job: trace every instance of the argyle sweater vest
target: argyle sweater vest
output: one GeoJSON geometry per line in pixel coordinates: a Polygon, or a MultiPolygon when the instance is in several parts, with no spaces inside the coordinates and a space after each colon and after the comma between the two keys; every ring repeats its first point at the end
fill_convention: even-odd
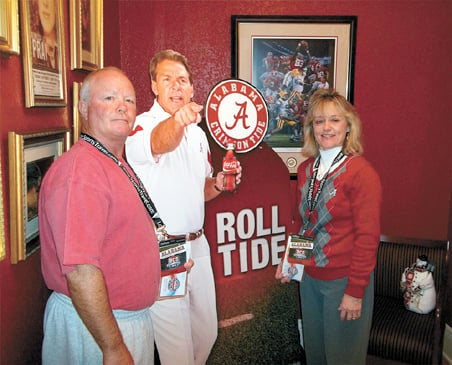
{"type": "MultiPolygon", "coordinates": [[[[314,159],[309,159],[300,165],[298,171],[298,208],[304,224],[307,228],[305,234],[314,237],[314,247],[311,262],[305,269],[310,276],[320,280],[333,280],[348,276],[349,282],[346,293],[361,298],[369,281],[369,277],[375,266],[376,254],[380,236],[380,220],[381,188],[380,179],[371,165],[361,156],[348,156],[335,170],[330,173],[324,185],[316,205],[309,220],[308,193],[314,159]]],[[[320,182],[316,180],[313,196],[315,196],[320,182]]]]}

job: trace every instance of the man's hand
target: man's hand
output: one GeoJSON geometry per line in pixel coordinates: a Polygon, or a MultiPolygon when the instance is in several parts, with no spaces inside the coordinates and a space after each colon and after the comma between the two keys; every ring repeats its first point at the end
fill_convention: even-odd
{"type": "Polygon", "coordinates": [[[184,265],[184,266],[187,271],[187,273],[190,273],[191,268],[194,266],[194,262],[190,257],[189,259],[184,265]]]}
{"type": "Polygon", "coordinates": [[[103,364],[106,365],[125,365],[127,364],[134,365],[134,361],[130,353],[125,344],[121,344],[123,345],[113,350],[104,351],[103,354],[103,364]]]}
{"type": "Polygon", "coordinates": [[[201,122],[201,112],[204,106],[191,102],[190,102],[179,109],[176,113],[166,120],[161,122],[153,129],[151,137],[151,150],[153,155],[155,156],[170,152],[177,148],[183,138],[185,131],[185,127],[191,124],[201,122]]]}
{"type": "MultiPolygon", "coordinates": [[[[217,187],[217,188],[221,190],[224,184],[224,181],[225,177],[223,172],[221,171],[216,175],[215,180],[215,184],[217,187]]],[[[241,182],[242,174],[242,168],[239,160],[237,163],[238,166],[236,170],[236,176],[235,178],[237,187],[241,182]]]]}
{"type": "Polygon", "coordinates": [[[184,127],[194,123],[198,124],[202,120],[200,112],[203,110],[203,106],[195,103],[196,102],[190,102],[179,109],[173,116],[175,121],[182,127],[184,127]]]}
{"type": "Polygon", "coordinates": [[[92,265],[86,264],[76,266],[74,270],[70,272],[66,275],[70,296],[74,306],[83,322],[102,351],[104,357],[103,364],[133,365],[133,359],[123,340],[122,335],[113,314],[103,274],[100,269],[92,265]]]}

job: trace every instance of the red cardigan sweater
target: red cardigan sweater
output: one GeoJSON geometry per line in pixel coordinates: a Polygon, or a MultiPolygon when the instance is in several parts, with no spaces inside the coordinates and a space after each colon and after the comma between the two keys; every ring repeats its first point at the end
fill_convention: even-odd
{"type": "MultiPolygon", "coordinates": [[[[362,298],[371,273],[375,267],[377,250],[380,238],[380,208],[382,196],[381,184],[378,174],[363,156],[348,156],[334,171],[330,172],[308,225],[308,229],[304,234],[315,237],[313,254],[310,265],[305,266],[305,270],[311,277],[321,280],[332,280],[348,276],[348,283],[345,293],[357,298],[362,298]]],[[[302,162],[298,169],[298,202],[299,211],[304,223],[308,220],[309,210],[307,201],[308,189],[314,163],[314,158],[302,162]]],[[[319,185],[318,179],[315,184],[314,197],[319,185]]]]}

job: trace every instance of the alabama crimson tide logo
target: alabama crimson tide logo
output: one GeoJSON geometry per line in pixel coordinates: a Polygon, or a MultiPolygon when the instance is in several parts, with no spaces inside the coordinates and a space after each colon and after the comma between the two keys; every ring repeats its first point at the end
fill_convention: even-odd
{"type": "Polygon", "coordinates": [[[228,79],[222,81],[213,87],[209,94],[206,104],[206,123],[213,138],[221,147],[226,148],[228,142],[235,142],[235,151],[240,153],[247,152],[255,148],[264,139],[268,126],[268,112],[266,103],[259,91],[254,86],[247,82],[239,79],[228,79]]]}

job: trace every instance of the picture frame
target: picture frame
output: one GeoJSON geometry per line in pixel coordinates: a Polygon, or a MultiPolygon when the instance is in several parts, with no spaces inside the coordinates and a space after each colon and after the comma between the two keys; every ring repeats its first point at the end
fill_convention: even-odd
{"type": "Polygon", "coordinates": [[[15,264],[25,259],[40,248],[37,203],[40,184],[46,172],[55,160],[70,148],[70,131],[65,129],[24,134],[11,131],[8,134],[9,164],[10,208],[10,230],[11,252],[11,263],[15,264]]]}
{"type": "MultiPolygon", "coordinates": [[[[3,197],[3,193],[2,174],[2,162],[1,151],[0,154],[0,261],[1,261],[6,257],[5,238],[4,217],[3,197]]],[[[1,143],[0,145],[0,152],[1,150],[1,143]]]]}
{"type": "Polygon", "coordinates": [[[353,90],[357,21],[357,16],[269,16],[231,15],[232,55],[231,63],[232,76],[249,82],[259,89],[266,100],[269,111],[269,128],[264,140],[284,161],[292,178],[296,174],[299,164],[306,159],[302,154],[303,140],[303,119],[308,105],[309,97],[317,88],[334,88],[353,103],[353,90]]]}
{"type": "Polygon", "coordinates": [[[78,140],[80,136],[81,130],[81,117],[78,106],[79,102],[80,91],[82,84],[83,83],[77,82],[73,82],[73,88],[72,93],[73,91],[72,100],[73,100],[72,111],[73,120],[72,131],[73,138],[72,143],[75,144],[78,140]]]}
{"type": "Polygon", "coordinates": [[[63,0],[56,0],[42,4],[36,0],[20,1],[21,19],[21,34],[24,80],[25,105],[27,108],[43,106],[50,107],[66,107],[67,98],[65,56],[65,48],[63,19],[63,0]]]}
{"type": "Polygon", "coordinates": [[[103,67],[103,0],[74,0],[70,2],[70,19],[72,20],[70,30],[71,54],[71,70],[79,69],[89,71],[93,71],[103,67]]]}
{"type": "Polygon", "coordinates": [[[0,2],[0,52],[8,54],[20,55],[19,28],[19,19],[18,0],[4,0],[0,2]]]}

